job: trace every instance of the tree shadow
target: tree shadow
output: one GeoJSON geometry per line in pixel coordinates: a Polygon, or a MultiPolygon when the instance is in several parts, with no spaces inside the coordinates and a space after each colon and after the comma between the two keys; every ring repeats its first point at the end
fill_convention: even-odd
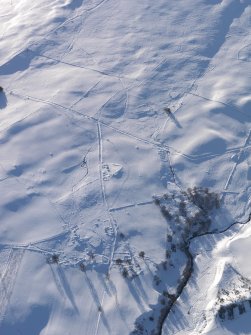
{"type": "MultiPolygon", "coordinates": [[[[172,331],[173,333],[185,331],[186,328],[189,327],[189,323],[187,319],[187,316],[183,314],[185,313],[177,306],[174,306],[168,320],[167,321],[166,325],[169,330],[170,334],[172,331]]],[[[164,330],[164,326],[163,324],[163,328],[164,330]]]]}
{"type": "Polygon", "coordinates": [[[247,313],[239,317],[238,319],[234,320],[228,320],[224,322],[222,322],[221,326],[232,333],[238,335],[250,334],[251,332],[250,313],[250,311],[247,312],[247,313]]]}
{"type": "Polygon", "coordinates": [[[41,334],[41,332],[46,326],[49,321],[50,313],[50,307],[41,305],[35,305],[30,308],[29,314],[23,319],[15,319],[5,320],[1,323],[0,328],[0,335],[8,335],[13,334],[11,335],[30,334],[37,335],[41,334]]]}
{"type": "Polygon", "coordinates": [[[0,93],[0,109],[2,109],[6,108],[7,104],[7,99],[6,95],[2,90],[0,93]]]}
{"type": "Polygon", "coordinates": [[[63,270],[59,265],[57,268],[57,273],[63,288],[66,295],[74,309],[77,314],[79,314],[79,311],[77,306],[75,302],[74,296],[71,289],[70,285],[63,270]]]}
{"type": "Polygon", "coordinates": [[[94,285],[90,278],[88,276],[86,272],[84,272],[86,280],[86,282],[89,288],[93,299],[97,306],[97,310],[99,311],[101,318],[102,322],[106,329],[109,334],[111,333],[111,329],[109,325],[108,321],[105,315],[103,310],[102,309],[102,304],[100,299],[99,298],[97,290],[96,290],[94,285]]]}
{"type": "Polygon", "coordinates": [[[172,111],[171,110],[170,108],[166,107],[165,106],[164,110],[167,115],[168,115],[169,119],[173,121],[176,126],[176,127],[181,128],[182,128],[181,124],[179,122],[172,111]]]}
{"type": "Polygon", "coordinates": [[[182,128],[181,124],[179,122],[173,113],[170,114],[170,119],[173,121],[177,128],[182,128]]]}
{"type": "Polygon", "coordinates": [[[121,308],[120,305],[118,297],[117,290],[115,285],[111,279],[109,279],[109,284],[111,292],[115,298],[117,311],[118,311],[121,318],[125,326],[128,330],[129,333],[129,328],[130,328],[128,324],[126,319],[126,315],[121,308]]]}
{"type": "Polygon", "coordinates": [[[135,287],[135,290],[136,288],[139,294],[146,304],[148,304],[148,298],[145,290],[142,284],[141,278],[137,276],[133,279],[135,287]]]}

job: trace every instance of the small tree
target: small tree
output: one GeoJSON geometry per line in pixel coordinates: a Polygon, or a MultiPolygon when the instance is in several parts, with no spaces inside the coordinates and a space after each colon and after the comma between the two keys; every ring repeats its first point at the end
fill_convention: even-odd
{"type": "Polygon", "coordinates": [[[165,107],[164,110],[169,116],[171,113],[171,109],[169,107],[165,107]]]}
{"type": "Polygon", "coordinates": [[[165,253],[166,259],[169,259],[171,256],[170,252],[169,252],[167,249],[165,253]]]}
{"type": "Polygon", "coordinates": [[[79,267],[82,272],[84,272],[86,268],[84,264],[85,263],[80,263],[79,267]]]}
{"type": "Polygon", "coordinates": [[[59,255],[55,254],[54,254],[50,256],[49,256],[47,260],[49,264],[58,264],[59,262],[59,255]]]}
{"type": "Polygon", "coordinates": [[[167,240],[168,242],[172,242],[172,236],[169,234],[167,234],[167,240]]]}
{"type": "Polygon", "coordinates": [[[117,260],[115,261],[117,265],[121,265],[123,261],[122,260],[121,258],[117,258],[119,259],[115,259],[117,260]]]}
{"type": "Polygon", "coordinates": [[[139,257],[144,258],[145,256],[145,252],[144,251],[140,251],[139,253],[139,257]]]}

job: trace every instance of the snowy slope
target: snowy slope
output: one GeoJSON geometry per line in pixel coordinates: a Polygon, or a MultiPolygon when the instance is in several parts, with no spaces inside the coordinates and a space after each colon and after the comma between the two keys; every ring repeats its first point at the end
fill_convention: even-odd
{"type": "Polygon", "coordinates": [[[251,0],[211,0],[141,1],[87,0],[49,1],[3,0],[1,4],[0,85],[5,89],[0,94],[0,218],[0,334],[56,335],[179,334],[250,334],[249,283],[251,276],[244,256],[250,253],[250,242],[251,120],[250,116],[251,0]],[[220,318],[222,308],[229,308],[235,303],[234,318],[220,318]],[[245,304],[245,313],[239,313],[239,304],[245,304]]]}

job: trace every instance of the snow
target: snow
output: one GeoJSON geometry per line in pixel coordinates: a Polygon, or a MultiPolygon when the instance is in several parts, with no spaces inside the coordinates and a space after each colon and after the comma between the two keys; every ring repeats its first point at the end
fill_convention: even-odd
{"type": "Polygon", "coordinates": [[[251,4],[250,0],[123,1],[101,0],[27,1],[3,0],[1,4],[0,83],[4,90],[0,94],[0,184],[2,196],[0,200],[0,335],[90,334],[94,335],[131,334],[137,326],[137,334],[153,334],[157,331],[160,314],[182,281],[188,260],[185,244],[189,242],[194,265],[191,277],[163,323],[162,334],[250,334],[249,321],[251,310],[248,305],[249,288],[242,283],[249,283],[251,276],[247,258],[250,250],[250,182],[251,178],[250,71],[251,49],[250,24],[251,4]],[[246,304],[246,313],[240,315],[235,310],[235,320],[221,320],[218,315],[221,305],[241,302],[246,304]],[[198,203],[210,199],[210,194],[215,194],[221,208],[201,209],[198,203]],[[194,224],[190,221],[203,217],[201,211],[205,213],[203,229],[197,221],[188,234],[186,229],[194,224]],[[236,286],[239,292],[238,300],[234,294],[236,286]],[[225,289],[231,290],[227,299],[225,289]]]}

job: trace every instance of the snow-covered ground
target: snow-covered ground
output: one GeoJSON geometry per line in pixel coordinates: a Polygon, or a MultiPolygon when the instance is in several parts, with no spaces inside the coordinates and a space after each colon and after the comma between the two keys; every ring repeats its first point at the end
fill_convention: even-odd
{"type": "Polygon", "coordinates": [[[251,138],[251,65],[251,0],[126,0],[56,0],[52,1],[2,0],[0,16],[0,84],[4,89],[0,96],[0,335],[77,335],[160,334],[164,335],[209,334],[251,334],[251,273],[249,267],[250,244],[251,138]]]}

